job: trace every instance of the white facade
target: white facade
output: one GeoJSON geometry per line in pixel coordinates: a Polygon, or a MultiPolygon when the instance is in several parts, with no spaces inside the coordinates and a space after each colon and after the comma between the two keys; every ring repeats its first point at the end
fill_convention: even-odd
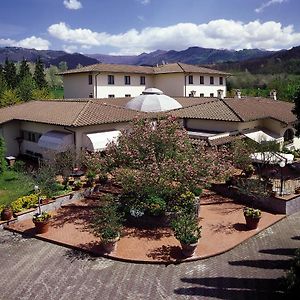
{"type": "Polygon", "coordinates": [[[165,95],[173,97],[187,97],[191,96],[200,97],[217,97],[218,93],[217,91],[221,89],[223,92],[224,97],[226,97],[226,76],[211,75],[196,73],[191,74],[181,73],[149,74],[121,73],[109,73],[105,72],[101,73],[93,72],[86,72],[82,73],[72,73],[63,75],[64,89],[64,98],[106,98],[113,97],[117,98],[128,97],[135,97],[139,95],[147,88],[154,87],[163,91],[165,95]],[[130,83],[125,84],[125,77],[129,78],[130,83]],[[145,77],[145,84],[141,83],[141,77],[145,77]],[[113,82],[109,82],[109,76],[113,76],[113,82]],[[201,84],[200,82],[200,77],[204,78],[201,84]],[[211,78],[213,78],[213,83],[211,83],[211,78]],[[192,76],[192,84],[191,81],[190,76],[192,76]]]}

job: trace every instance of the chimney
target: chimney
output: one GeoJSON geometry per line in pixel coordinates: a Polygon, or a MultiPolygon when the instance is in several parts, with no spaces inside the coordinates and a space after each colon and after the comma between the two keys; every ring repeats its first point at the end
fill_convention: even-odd
{"type": "Polygon", "coordinates": [[[224,91],[222,89],[218,89],[220,90],[217,90],[217,94],[219,99],[224,99],[224,91]]]}
{"type": "Polygon", "coordinates": [[[238,88],[235,92],[235,98],[240,99],[242,98],[241,93],[241,92],[238,88]]]}
{"type": "Polygon", "coordinates": [[[270,91],[270,98],[274,100],[277,100],[277,91],[274,89],[270,91]]]}

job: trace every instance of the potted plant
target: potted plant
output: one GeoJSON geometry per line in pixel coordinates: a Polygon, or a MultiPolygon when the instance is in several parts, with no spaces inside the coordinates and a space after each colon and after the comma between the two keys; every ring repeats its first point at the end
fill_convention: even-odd
{"type": "Polygon", "coordinates": [[[35,225],[36,229],[36,233],[41,234],[41,233],[45,233],[48,231],[49,227],[49,222],[51,217],[50,213],[44,211],[40,214],[38,213],[34,215],[32,220],[35,225]]]}
{"type": "Polygon", "coordinates": [[[252,176],[255,170],[255,169],[252,164],[250,164],[246,166],[243,170],[243,172],[245,176],[246,177],[248,178],[252,176]]]}
{"type": "Polygon", "coordinates": [[[89,188],[90,187],[93,185],[96,175],[93,171],[89,170],[86,175],[87,180],[86,184],[89,188]]]}
{"type": "Polygon", "coordinates": [[[11,206],[9,205],[8,205],[4,207],[1,213],[1,220],[6,221],[11,219],[13,215],[13,211],[11,206]]]}
{"type": "Polygon", "coordinates": [[[110,195],[104,195],[100,200],[99,206],[95,209],[91,224],[93,231],[96,236],[100,237],[104,252],[107,253],[114,251],[116,244],[120,237],[120,233],[122,228],[123,213],[119,211],[119,207],[117,203],[114,198],[110,195]]]}
{"type": "Polygon", "coordinates": [[[176,217],[172,222],[171,225],[174,232],[175,238],[180,242],[182,249],[182,253],[185,257],[189,257],[193,256],[199,240],[201,236],[201,229],[202,227],[198,225],[198,221],[194,214],[182,214],[176,217]]]}
{"type": "Polygon", "coordinates": [[[261,217],[261,210],[248,207],[245,207],[243,210],[243,212],[245,217],[246,223],[247,228],[251,230],[254,229],[256,229],[258,226],[259,221],[261,217]]]}
{"type": "Polygon", "coordinates": [[[120,239],[120,230],[117,228],[113,226],[111,227],[107,227],[102,229],[101,231],[101,235],[102,245],[105,252],[106,253],[110,253],[114,251],[116,246],[117,241],[120,239]]]}

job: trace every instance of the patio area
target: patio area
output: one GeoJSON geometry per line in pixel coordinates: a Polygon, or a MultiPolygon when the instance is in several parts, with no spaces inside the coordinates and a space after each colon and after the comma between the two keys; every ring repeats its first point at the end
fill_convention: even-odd
{"type": "Polygon", "coordinates": [[[12,224],[7,227],[8,230],[14,231],[68,247],[90,252],[92,255],[109,257],[115,259],[134,262],[161,263],[173,263],[201,259],[213,256],[228,251],[249,238],[285,217],[283,214],[273,214],[263,211],[259,226],[257,230],[247,230],[243,214],[243,205],[229,198],[215,194],[214,192],[206,191],[202,196],[199,217],[199,222],[202,227],[202,235],[195,253],[193,257],[186,259],[182,257],[180,245],[178,241],[174,238],[172,231],[168,228],[142,229],[126,226],[123,229],[121,238],[117,244],[116,250],[108,255],[104,253],[100,245],[100,240],[91,233],[89,224],[91,215],[91,209],[95,208],[96,203],[93,197],[75,201],[64,206],[52,213],[53,217],[49,231],[43,234],[35,235],[34,225],[31,219],[22,221],[12,224]]]}

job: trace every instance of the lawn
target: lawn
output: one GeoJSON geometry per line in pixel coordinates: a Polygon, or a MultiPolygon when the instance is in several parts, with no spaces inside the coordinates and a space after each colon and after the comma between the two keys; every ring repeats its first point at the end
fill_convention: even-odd
{"type": "Polygon", "coordinates": [[[25,174],[13,171],[6,171],[5,173],[0,176],[0,205],[2,204],[6,205],[17,199],[18,197],[29,194],[33,189],[34,187],[34,183],[33,179],[29,176],[25,174]]]}
{"type": "Polygon", "coordinates": [[[63,88],[57,88],[55,89],[51,89],[50,91],[54,98],[55,99],[62,99],[64,96],[64,92],[63,88]]]}

